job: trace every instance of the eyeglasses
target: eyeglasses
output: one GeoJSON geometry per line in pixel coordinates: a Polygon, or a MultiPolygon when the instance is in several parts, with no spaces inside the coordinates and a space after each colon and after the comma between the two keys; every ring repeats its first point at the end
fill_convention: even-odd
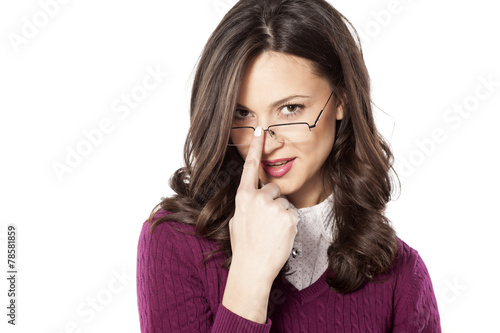
{"type": "MultiPolygon", "coordinates": [[[[326,107],[333,94],[333,90],[325,105],[319,114],[314,124],[310,125],[306,122],[302,122],[286,123],[270,125],[268,128],[263,130],[264,132],[268,132],[273,139],[279,142],[297,142],[307,140],[311,135],[311,128],[316,127],[323,114],[326,107]]],[[[242,127],[231,127],[231,139],[232,143],[228,143],[229,146],[242,146],[249,145],[254,134],[255,128],[251,126],[246,126],[242,127]]]]}

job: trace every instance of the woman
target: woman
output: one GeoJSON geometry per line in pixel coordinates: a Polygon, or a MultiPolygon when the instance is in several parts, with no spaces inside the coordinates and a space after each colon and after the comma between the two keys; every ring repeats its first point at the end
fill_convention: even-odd
{"type": "Polygon", "coordinates": [[[369,78],[360,50],[345,18],[324,0],[241,0],[230,10],[208,40],[197,68],[191,96],[191,125],[185,145],[185,166],[175,172],[169,183],[176,194],[157,205],[143,226],[139,241],[137,271],[138,303],[142,332],[440,332],[439,314],[429,274],[419,254],[397,237],[384,213],[391,191],[392,152],[376,129],[371,109],[369,78]]]}

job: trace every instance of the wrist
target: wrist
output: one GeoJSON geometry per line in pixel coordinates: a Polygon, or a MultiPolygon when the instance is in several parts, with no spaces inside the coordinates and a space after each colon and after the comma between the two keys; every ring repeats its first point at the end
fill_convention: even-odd
{"type": "Polygon", "coordinates": [[[276,276],[271,276],[269,268],[262,267],[262,265],[253,265],[249,264],[247,260],[238,260],[233,256],[229,270],[228,276],[237,276],[239,280],[251,283],[257,286],[263,287],[270,290],[276,276]]]}
{"type": "Polygon", "coordinates": [[[249,320],[260,323],[265,323],[267,319],[267,310],[270,291],[272,283],[270,284],[265,280],[258,279],[256,275],[244,271],[231,266],[228,276],[223,298],[222,305],[234,313],[249,320]]]}

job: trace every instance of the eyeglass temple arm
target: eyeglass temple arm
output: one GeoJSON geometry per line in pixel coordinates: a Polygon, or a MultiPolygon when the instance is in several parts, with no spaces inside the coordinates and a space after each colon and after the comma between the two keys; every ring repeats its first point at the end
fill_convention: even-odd
{"type": "Polygon", "coordinates": [[[324,111],[324,110],[328,104],[329,102],[329,101],[333,95],[333,91],[334,93],[333,89],[324,107],[320,112],[320,113],[317,118],[314,124],[315,125],[309,125],[309,128],[312,128],[317,126],[317,124],[321,118],[324,111]]]}

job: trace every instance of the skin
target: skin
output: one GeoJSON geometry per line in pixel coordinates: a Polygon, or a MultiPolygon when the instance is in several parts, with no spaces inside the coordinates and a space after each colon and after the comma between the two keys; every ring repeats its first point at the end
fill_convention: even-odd
{"type": "Polygon", "coordinates": [[[331,98],[317,127],[313,129],[309,140],[298,142],[278,142],[265,133],[260,126],[266,128],[270,125],[284,122],[284,114],[298,111],[295,106],[285,107],[281,104],[271,107],[273,103],[291,95],[300,95],[309,97],[294,97],[286,104],[303,104],[303,111],[300,116],[294,117],[292,121],[305,121],[312,125],[333,90],[325,78],[315,75],[308,61],[294,56],[279,53],[269,52],[256,57],[247,67],[239,93],[235,117],[244,119],[245,125],[240,121],[233,126],[254,126],[256,130],[249,146],[236,146],[245,161],[243,171],[235,199],[235,213],[229,222],[231,245],[233,255],[222,302],[227,309],[249,320],[265,324],[270,291],[273,282],[289,256],[298,230],[297,226],[299,219],[297,211],[290,208],[290,201],[298,208],[312,206],[324,200],[328,193],[321,193],[319,171],[332,148],[335,135],[335,122],[342,117],[341,107],[331,98]],[[262,169],[261,160],[273,160],[283,158],[296,158],[292,168],[287,174],[281,177],[271,177],[262,169]],[[259,179],[264,185],[259,188],[259,179]]]}
{"type": "MultiPolygon", "coordinates": [[[[317,75],[313,72],[311,63],[306,59],[287,54],[274,52],[264,52],[251,61],[246,69],[242,83],[239,91],[237,112],[238,116],[248,117],[245,121],[251,122],[256,128],[258,124],[265,129],[270,125],[282,123],[285,114],[299,110],[295,107],[284,107],[283,104],[304,104],[301,115],[292,121],[304,121],[312,125],[331,94],[332,88],[327,79],[317,75]],[[301,95],[309,97],[294,97],[274,107],[270,107],[273,103],[292,95],[301,95]]],[[[319,171],[330,152],[334,143],[335,133],[335,121],[342,119],[342,106],[332,96],[317,126],[311,129],[311,137],[305,141],[297,142],[277,142],[265,132],[261,160],[272,160],[286,158],[295,158],[292,169],[282,177],[273,177],[269,175],[259,165],[259,178],[263,184],[273,183],[279,186],[281,193],[297,208],[310,207],[322,202],[331,193],[323,193],[319,171]]],[[[246,159],[250,146],[238,146],[237,148],[242,157],[246,159]]],[[[240,123],[233,126],[248,126],[240,123]]]]}

